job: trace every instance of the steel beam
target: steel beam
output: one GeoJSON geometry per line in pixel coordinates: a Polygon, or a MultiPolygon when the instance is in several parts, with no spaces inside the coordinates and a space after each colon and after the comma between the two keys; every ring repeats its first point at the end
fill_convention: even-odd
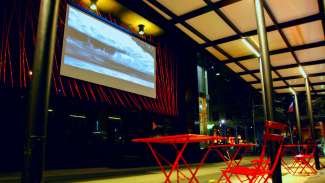
{"type": "Polygon", "coordinates": [[[299,144],[303,144],[302,138],[301,127],[301,121],[299,107],[298,97],[297,93],[294,94],[295,110],[296,120],[298,135],[298,142],[299,144]]]}
{"type": "MultiPolygon", "coordinates": [[[[322,19],[322,15],[319,13],[317,14],[316,14],[293,20],[286,22],[277,24],[279,25],[277,26],[273,25],[266,27],[267,32],[278,30],[278,28],[284,29],[285,28],[298,25],[315,21],[320,20],[322,19]]],[[[211,41],[201,44],[201,47],[207,47],[224,43],[236,40],[241,38],[241,36],[236,34],[237,35],[234,35],[223,38],[216,40],[211,41]]],[[[257,34],[257,30],[253,30],[251,31],[243,32],[242,35],[243,36],[247,37],[252,36],[257,34]]]]}
{"type": "Polygon", "coordinates": [[[27,133],[26,142],[24,150],[24,166],[23,175],[21,181],[24,183],[39,183],[44,182],[43,175],[45,160],[45,148],[47,131],[48,111],[48,107],[50,91],[50,82],[52,71],[53,56],[55,48],[56,35],[59,0],[41,0],[38,20],[37,37],[37,41],[35,46],[33,62],[33,74],[29,99],[27,133]]]}
{"type": "MultiPolygon", "coordinates": [[[[320,42],[311,43],[292,47],[292,51],[297,51],[305,49],[314,48],[322,46],[325,46],[325,41],[318,41],[320,42]]],[[[252,54],[253,55],[249,55],[235,58],[231,60],[225,60],[222,62],[227,63],[236,62],[245,60],[253,58],[256,58],[256,56],[252,54]]],[[[281,49],[269,51],[269,55],[274,55],[282,53],[290,52],[291,50],[288,48],[283,48],[281,49]]]]}
{"type": "MultiPolygon", "coordinates": [[[[311,97],[310,86],[308,79],[309,78],[305,78],[306,95],[307,101],[307,108],[309,123],[310,123],[311,135],[313,142],[317,144],[315,131],[314,124],[313,112],[312,103],[311,97]]],[[[318,148],[316,148],[316,151],[314,156],[315,164],[316,169],[320,170],[320,164],[318,152],[318,148]]]]}
{"type": "MultiPolygon", "coordinates": [[[[273,121],[273,107],[272,90],[273,86],[272,81],[271,69],[268,44],[266,29],[265,27],[264,10],[264,0],[255,0],[255,11],[256,15],[257,29],[259,41],[261,57],[261,67],[262,73],[261,77],[263,82],[263,96],[265,116],[266,120],[270,120],[273,121]]],[[[274,172],[272,176],[272,183],[282,183],[281,165],[281,161],[278,161],[274,172]]],[[[274,143],[270,143],[271,147],[270,148],[269,155],[271,158],[271,164],[275,163],[276,149],[278,149],[279,144],[274,143]]]]}

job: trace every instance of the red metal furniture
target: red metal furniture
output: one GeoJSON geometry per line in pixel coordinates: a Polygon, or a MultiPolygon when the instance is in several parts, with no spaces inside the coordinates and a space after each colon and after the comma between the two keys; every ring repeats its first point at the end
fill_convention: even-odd
{"type": "Polygon", "coordinates": [[[262,181],[267,182],[272,175],[275,169],[281,155],[283,141],[284,137],[280,134],[287,128],[287,125],[281,123],[270,121],[265,122],[265,129],[262,152],[259,159],[252,161],[253,166],[249,167],[244,166],[240,166],[230,167],[222,171],[222,175],[226,178],[226,182],[231,182],[230,176],[234,175],[241,182],[247,181],[253,183],[262,181]],[[269,142],[276,142],[280,144],[275,157],[274,163],[271,166],[270,159],[266,157],[267,146],[269,142]],[[275,133],[276,130],[279,133],[275,133]]]}
{"type": "Polygon", "coordinates": [[[316,144],[287,144],[289,145],[284,145],[284,152],[289,154],[290,150],[292,152],[293,150],[294,154],[290,159],[292,160],[287,161],[286,162],[284,158],[282,158],[282,164],[283,166],[288,172],[289,173],[293,175],[298,175],[296,174],[303,175],[301,174],[308,175],[315,174],[318,172],[317,171],[314,167],[315,162],[313,161],[315,153],[317,146],[316,144]],[[294,153],[297,152],[298,150],[298,153],[294,153]]]}
{"type": "MultiPolygon", "coordinates": [[[[198,166],[197,169],[201,167],[199,166],[202,166],[206,159],[208,155],[211,151],[215,151],[219,156],[224,161],[226,165],[226,169],[228,169],[234,167],[239,166],[240,162],[241,162],[242,158],[246,152],[248,148],[256,146],[256,144],[212,144],[210,145],[209,146],[207,152],[206,152],[198,166]],[[229,148],[236,148],[236,150],[232,154],[229,152],[229,148]],[[244,152],[240,153],[241,157],[237,159],[239,153],[243,148],[244,150],[244,152]]],[[[222,181],[224,177],[222,174],[217,181],[218,182],[222,181]]]]}
{"type": "Polygon", "coordinates": [[[228,137],[215,136],[211,136],[192,134],[182,134],[180,135],[164,136],[149,138],[139,138],[131,140],[134,142],[139,142],[146,143],[150,149],[155,159],[161,170],[165,176],[165,182],[171,182],[171,176],[174,171],[178,172],[177,173],[177,183],[182,179],[186,179],[190,182],[200,182],[196,176],[197,173],[204,163],[208,156],[211,151],[215,151],[223,160],[226,164],[228,168],[238,166],[242,158],[236,159],[236,158],[241,149],[251,147],[256,145],[254,144],[217,144],[212,142],[220,140],[226,140],[228,137]],[[189,143],[197,143],[200,142],[211,142],[207,149],[202,159],[193,172],[193,170],[183,156],[183,153],[189,143]],[[153,146],[153,144],[165,144],[172,145],[176,153],[176,157],[173,163],[159,153],[157,151],[153,146]],[[181,160],[184,164],[184,165],[189,172],[191,176],[186,176],[179,168],[179,163],[181,160]],[[231,154],[228,149],[232,147],[237,148],[235,152],[231,154]],[[168,172],[163,164],[163,162],[167,164],[170,168],[170,171],[168,172]]]}
{"type": "Polygon", "coordinates": [[[224,137],[216,136],[212,136],[192,134],[181,134],[183,135],[178,135],[164,136],[148,138],[140,138],[131,140],[134,142],[139,142],[146,143],[150,149],[155,159],[161,170],[165,176],[165,182],[171,182],[171,176],[174,171],[178,172],[177,173],[177,183],[181,179],[188,179],[190,183],[194,180],[196,182],[200,182],[195,175],[199,168],[196,168],[194,172],[191,167],[188,163],[183,156],[183,153],[189,143],[207,142],[221,139],[225,139],[224,137]],[[153,144],[165,144],[172,145],[176,153],[176,157],[173,163],[157,152],[157,150],[153,146],[153,144]],[[179,164],[180,160],[182,161],[189,172],[191,177],[186,176],[179,168],[179,164]],[[172,169],[168,172],[162,162],[163,161],[172,169]]]}

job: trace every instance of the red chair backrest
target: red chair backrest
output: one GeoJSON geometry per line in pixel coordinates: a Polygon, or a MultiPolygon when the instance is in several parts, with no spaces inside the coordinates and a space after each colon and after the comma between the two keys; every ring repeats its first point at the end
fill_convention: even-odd
{"type": "Polygon", "coordinates": [[[284,139],[284,138],[282,135],[283,132],[285,132],[288,126],[285,124],[277,122],[271,121],[266,121],[265,124],[265,130],[264,135],[262,153],[261,151],[260,160],[261,164],[258,166],[263,166],[262,163],[266,161],[264,161],[266,150],[266,149],[268,142],[278,142],[280,145],[277,151],[277,152],[274,163],[271,166],[270,172],[271,170],[272,174],[274,170],[277,163],[278,163],[282,150],[282,146],[284,139]]]}

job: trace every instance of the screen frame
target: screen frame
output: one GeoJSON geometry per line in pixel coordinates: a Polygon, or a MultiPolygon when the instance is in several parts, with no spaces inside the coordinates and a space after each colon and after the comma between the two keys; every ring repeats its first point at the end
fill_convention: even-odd
{"type": "MultiPolygon", "coordinates": [[[[113,22],[108,20],[107,19],[96,14],[78,5],[67,3],[66,8],[65,16],[65,21],[63,37],[62,43],[61,58],[60,71],[60,75],[63,76],[83,81],[106,87],[107,87],[118,90],[135,94],[140,96],[147,97],[154,99],[158,98],[157,97],[157,61],[157,44],[148,41],[143,37],[121,26],[120,26],[113,22]],[[109,26],[138,39],[143,42],[152,46],[155,48],[154,63],[154,88],[151,90],[154,90],[154,94],[149,95],[144,92],[141,91],[141,87],[145,89],[150,90],[149,88],[133,83],[129,81],[108,76],[104,76],[115,81],[111,81],[113,85],[109,86],[107,85],[109,84],[105,84],[102,82],[98,83],[93,81],[88,80],[78,76],[80,74],[62,74],[62,65],[66,65],[64,63],[65,52],[64,52],[66,44],[66,32],[69,15],[69,8],[74,8],[88,16],[89,16],[109,26]],[[131,87],[134,86],[133,91],[132,90],[122,89],[128,87],[114,87],[114,83],[118,82],[119,79],[121,83],[122,82],[129,83],[124,85],[131,87]]],[[[86,74],[90,74],[93,72],[81,69],[82,71],[87,72],[89,73],[86,74]]],[[[101,81],[105,78],[101,77],[101,81]]],[[[74,67],[69,69],[74,70],[74,67]]]]}

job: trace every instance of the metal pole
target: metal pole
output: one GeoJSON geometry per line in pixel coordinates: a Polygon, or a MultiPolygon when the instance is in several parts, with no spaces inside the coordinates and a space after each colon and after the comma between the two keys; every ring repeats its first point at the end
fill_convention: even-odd
{"type": "Polygon", "coordinates": [[[45,151],[46,137],[48,114],[48,108],[50,89],[50,82],[52,71],[52,67],[56,36],[59,0],[41,0],[38,20],[37,37],[37,41],[35,47],[33,65],[33,76],[29,99],[27,133],[26,145],[24,151],[25,163],[22,178],[22,183],[39,183],[44,182],[43,177],[43,173],[45,161],[45,151]]]}
{"type": "MultiPolygon", "coordinates": [[[[311,99],[310,87],[307,76],[305,79],[305,85],[307,101],[307,106],[309,122],[310,122],[311,135],[313,142],[317,144],[316,139],[314,126],[313,121],[314,121],[313,116],[312,102],[311,99]]],[[[318,147],[316,147],[316,150],[314,158],[315,162],[315,166],[319,171],[320,167],[320,164],[318,152],[318,147]]]]}
{"type": "Polygon", "coordinates": [[[256,132],[255,117],[255,109],[254,100],[252,101],[253,105],[251,106],[253,106],[252,113],[252,117],[253,127],[254,129],[253,128],[254,132],[253,130],[254,134],[254,143],[257,143],[256,132]]]}
{"type": "MultiPolygon", "coordinates": [[[[273,111],[272,90],[273,86],[272,85],[272,77],[271,72],[270,59],[268,51],[268,44],[267,35],[265,27],[264,10],[263,5],[264,7],[263,0],[255,0],[255,8],[257,27],[259,42],[260,46],[261,60],[261,67],[262,71],[261,76],[263,83],[263,93],[264,111],[266,120],[273,120],[273,111]]],[[[278,163],[274,172],[272,176],[272,182],[275,183],[281,183],[282,181],[281,166],[281,161],[278,161],[278,163]]],[[[276,149],[278,149],[278,144],[272,143],[271,142],[271,146],[269,156],[270,154],[272,165],[275,160],[276,153],[276,149]]]]}
{"type": "Polygon", "coordinates": [[[298,98],[297,94],[294,94],[295,105],[295,109],[296,119],[297,124],[298,140],[298,144],[303,144],[301,132],[301,124],[300,113],[299,109],[298,98]]]}

